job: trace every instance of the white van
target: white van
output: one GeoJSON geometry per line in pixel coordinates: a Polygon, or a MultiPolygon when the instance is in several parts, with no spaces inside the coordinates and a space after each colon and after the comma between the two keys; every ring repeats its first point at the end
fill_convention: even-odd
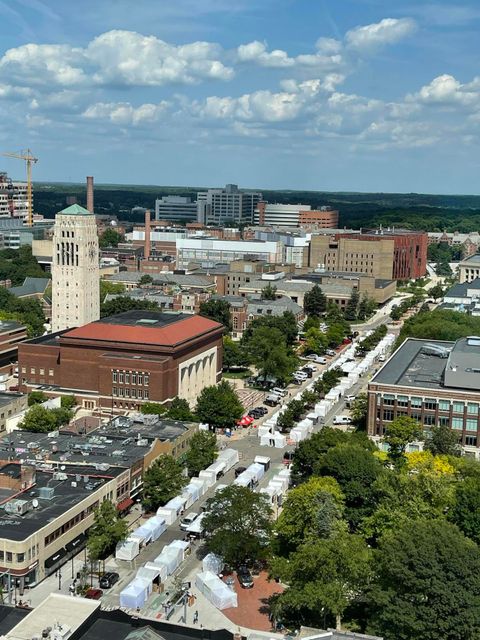
{"type": "Polygon", "coordinates": [[[334,425],[348,425],[352,424],[352,420],[350,417],[342,415],[338,415],[340,416],[334,416],[334,420],[333,421],[334,425]]]}
{"type": "Polygon", "coordinates": [[[190,512],[181,520],[180,529],[184,531],[186,531],[191,524],[196,520],[199,514],[195,512],[190,512]]]}
{"type": "Polygon", "coordinates": [[[284,397],[288,394],[287,390],[279,388],[280,387],[274,387],[271,391],[271,393],[278,396],[284,397]]]}

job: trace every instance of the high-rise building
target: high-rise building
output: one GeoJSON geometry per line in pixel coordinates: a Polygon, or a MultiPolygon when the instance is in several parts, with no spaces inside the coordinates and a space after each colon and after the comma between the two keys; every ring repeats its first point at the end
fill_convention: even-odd
{"type": "Polygon", "coordinates": [[[338,225],[339,212],[328,207],[324,207],[318,210],[312,210],[311,205],[297,204],[277,204],[260,201],[254,212],[254,224],[262,226],[274,226],[287,227],[310,226],[318,228],[336,228],[338,225]]]}
{"type": "Polygon", "coordinates": [[[173,195],[155,199],[155,220],[166,220],[176,222],[190,222],[197,219],[197,202],[188,197],[173,195]]]}
{"type": "Polygon", "coordinates": [[[208,225],[224,225],[225,223],[246,224],[252,224],[254,219],[254,212],[258,204],[262,199],[262,193],[258,192],[245,191],[239,190],[237,185],[231,184],[227,184],[224,189],[210,189],[205,192],[199,192],[197,195],[197,218],[198,222],[208,225]]]}
{"type": "Polygon", "coordinates": [[[28,212],[28,207],[27,182],[12,181],[5,172],[0,172],[0,217],[3,218],[7,217],[20,219],[22,221],[26,219],[28,212]]]}
{"type": "Polygon", "coordinates": [[[56,214],[53,239],[52,282],[52,328],[54,332],[83,325],[99,319],[100,314],[99,273],[99,250],[97,228],[94,214],[79,205],[73,205],[56,214]]]}

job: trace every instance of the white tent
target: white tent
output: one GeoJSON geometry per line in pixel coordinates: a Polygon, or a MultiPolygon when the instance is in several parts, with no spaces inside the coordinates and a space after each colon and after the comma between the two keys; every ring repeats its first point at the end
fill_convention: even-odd
{"type": "Polygon", "coordinates": [[[233,467],[239,460],[239,455],[237,450],[230,448],[228,448],[221,451],[218,456],[217,460],[224,462],[225,466],[225,471],[227,471],[233,467]]]}
{"type": "Polygon", "coordinates": [[[166,529],[166,524],[165,519],[158,516],[153,516],[146,521],[142,526],[143,529],[146,529],[152,531],[152,541],[157,540],[160,536],[166,529]]]}
{"type": "Polygon", "coordinates": [[[262,436],[271,435],[274,429],[274,426],[261,425],[257,430],[257,436],[261,438],[262,436]]]}
{"type": "Polygon", "coordinates": [[[203,532],[203,526],[202,522],[206,514],[203,511],[187,528],[187,532],[192,534],[199,535],[203,532]]]}
{"type": "Polygon", "coordinates": [[[130,561],[139,555],[140,549],[140,541],[137,539],[130,539],[120,542],[116,545],[115,558],[119,560],[125,560],[130,561]]]}
{"type": "Polygon", "coordinates": [[[165,582],[168,576],[168,571],[167,567],[164,563],[160,562],[155,561],[147,562],[144,566],[147,568],[154,568],[158,573],[161,582],[165,582]]]}
{"type": "Polygon", "coordinates": [[[208,571],[197,574],[195,581],[195,585],[209,601],[220,610],[237,606],[237,594],[228,587],[220,578],[210,571],[208,571]]]}
{"type": "Polygon", "coordinates": [[[213,553],[209,553],[203,558],[202,562],[202,566],[203,572],[209,571],[217,575],[221,573],[223,569],[224,563],[223,559],[219,556],[213,553]]]}
{"type": "Polygon", "coordinates": [[[202,470],[199,474],[199,478],[203,480],[207,485],[209,488],[213,486],[215,484],[216,480],[216,473],[213,471],[206,470],[202,470]]]}
{"type": "Polygon", "coordinates": [[[191,484],[187,485],[183,491],[182,496],[186,499],[185,508],[189,509],[188,508],[198,500],[201,494],[200,487],[196,484],[189,483],[191,484]]]}
{"type": "Polygon", "coordinates": [[[172,548],[176,548],[180,549],[182,553],[181,557],[181,561],[185,560],[185,556],[187,551],[190,547],[190,543],[188,541],[182,540],[174,540],[173,542],[168,545],[168,546],[172,548]]]}
{"type": "Polygon", "coordinates": [[[265,474],[265,467],[263,464],[257,463],[253,463],[247,468],[246,473],[249,473],[253,478],[255,482],[259,482],[263,477],[265,474]]]}
{"type": "Polygon", "coordinates": [[[282,434],[279,432],[275,432],[274,437],[275,448],[284,448],[286,445],[286,436],[282,434]]]}
{"type": "Polygon", "coordinates": [[[275,445],[275,438],[273,434],[269,433],[268,434],[262,435],[260,439],[260,446],[267,446],[274,447],[275,445]]]}
{"type": "Polygon", "coordinates": [[[143,607],[151,591],[151,582],[144,578],[135,578],[120,594],[120,606],[126,608],[135,609],[143,607]]]}
{"type": "Polygon", "coordinates": [[[180,495],[181,496],[177,496],[169,501],[165,506],[165,508],[168,508],[176,511],[178,517],[185,508],[186,503],[186,499],[185,497],[180,495]]]}
{"type": "Polygon", "coordinates": [[[163,564],[166,568],[168,575],[171,575],[179,565],[181,563],[182,555],[182,551],[181,549],[169,546],[165,546],[160,555],[154,560],[154,565],[163,564]]]}
{"type": "Polygon", "coordinates": [[[200,496],[201,495],[205,495],[203,494],[208,490],[209,486],[207,481],[203,478],[198,477],[200,478],[194,478],[193,477],[189,484],[193,484],[198,486],[201,492],[200,496]]]}
{"type": "Polygon", "coordinates": [[[136,577],[145,579],[152,583],[155,580],[159,577],[161,573],[160,568],[152,564],[147,565],[140,567],[137,571],[136,577]]]}
{"type": "Polygon", "coordinates": [[[173,524],[178,516],[176,511],[177,510],[165,507],[159,507],[157,510],[156,515],[161,518],[164,519],[167,525],[173,524]]]}
{"type": "Polygon", "coordinates": [[[152,530],[144,525],[141,526],[134,530],[130,537],[138,539],[140,541],[140,545],[147,544],[152,540],[153,534],[152,530]]]}

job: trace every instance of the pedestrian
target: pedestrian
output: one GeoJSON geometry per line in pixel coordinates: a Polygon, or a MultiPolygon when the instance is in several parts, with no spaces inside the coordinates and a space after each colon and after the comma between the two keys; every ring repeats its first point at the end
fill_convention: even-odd
{"type": "Polygon", "coordinates": [[[198,622],[198,618],[199,616],[198,611],[197,609],[194,613],[193,620],[193,624],[199,623],[198,622]]]}
{"type": "Polygon", "coordinates": [[[74,596],[75,594],[75,587],[74,583],[72,583],[69,588],[69,589],[71,596],[74,596]]]}

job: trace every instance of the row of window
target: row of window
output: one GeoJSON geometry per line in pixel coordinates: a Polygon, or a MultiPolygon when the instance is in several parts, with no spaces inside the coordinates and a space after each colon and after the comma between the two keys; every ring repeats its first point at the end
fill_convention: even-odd
{"type": "Polygon", "coordinates": [[[133,388],[113,387],[112,392],[113,397],[121,397],[137,399],[141,399],[148,400],[149,398],[149,389],[138,389],[133,388]]]}
{"type": "MultiPolygon", "coordinates": [[[[434,414],[424,414],[423,418],[421,413],[412,411],[409,416],[426,426],[448,426],[456,430],[478,431],[478,419],[474,418],[468,419],[470,418],[465,419],[462,417],[441,417],[437,419],[434,414]]],[[[383,421],[391,421],[396,417],[406,416],[409,414],[402,412],[395,412],[390,409],[384,409],[382,415],[378,410],[377,415],[378,419],[382,416],[383,421]]]]}
{"type": "MultiPolygon", "coordinates": [[[[451,407],[453,413],[459,413],[463,414],[465,410],[465,402],[443,400],[439,400],[431,398],[411,397],[400,395],[396,396],[397,407],[403,407],[422,408],[426,410],[436,410],[438,406],[438,411],[450,411],[451,407]]],[[[468,415],[479,415],[479,403],[470,402],[466,404],[466,410],[468,415]]],[[[391,394],[385,394],[383,397],[383,406],[394,406],[395,402],[395,396],[391,394]]],[[[380,404],[381,396],[377,396],[377,404],[380,404]]]]}
{"type": "MultiPolygon", "coordinates": [[[[36,375],[36,368],[32,367],[30,369],[30,374],[32,375],[36,375]]],[[[45,375],[45,369],[43,368],[39,368],[39,375],[45,375]]],[[[50,377],[54,376],[54,370],[49,368],[48,373],[50,377]]],[[[21,371],[24,374],[28,373],[27,372],[27,368],[22,366],[21,371]]]]}
{"type": "Polygon", "coordinates": [[[45,547],[52,543],[54,541],[70,529],[75,526],[90,515],[98,506],[100,502],[97,501],[59,527],[49,535],[45,537],[44,543],[45,547]]]}
{"type": "Polygon", "coordinates": [[[148,373],[133,371],[121,371],[113,370],[112,373],[112,381],[115,383],[124,384],[128,384],[144,386],[149,386],[149,375],[148,373]]]}
{"type": "Polygon", "coordinates": [[[27,561],[29,562],[33,559],[38,556],[39,552],[39,544],[34,545],[29,549],[26,555],[24,552],[20,553],[15,553],[7,551],[0,551],[0,562],[13,563],[15,558],[15,563],[24,563],[27,555],[27,561]]]}

